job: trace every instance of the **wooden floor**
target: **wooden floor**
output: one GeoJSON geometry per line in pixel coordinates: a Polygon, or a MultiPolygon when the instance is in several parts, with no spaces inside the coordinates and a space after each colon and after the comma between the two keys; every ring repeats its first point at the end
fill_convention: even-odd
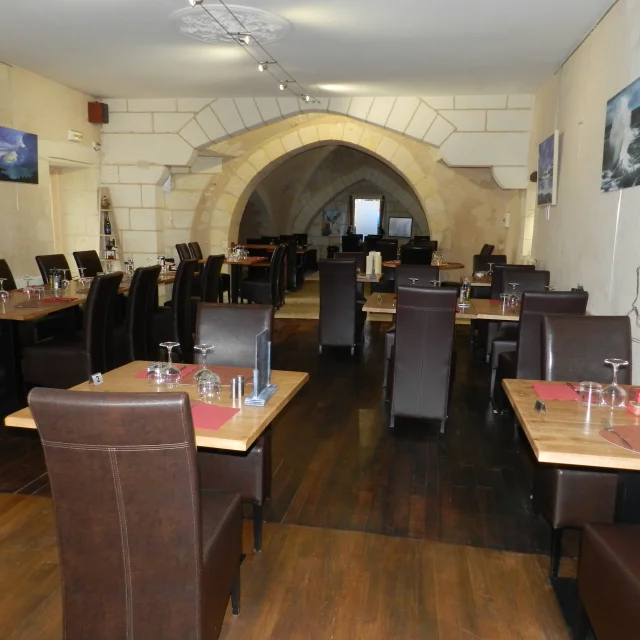
{"type": "MultiPolygon", "coordinates": [[[[265,545],[261,555],[249,553],[242,569],[243,590],[241,615],[235,618],[228,612],[220,640],[456,640],[461,639],[512,640],[568,640],[568,634],[546,576],[546,559],[532,554],[521,554],[353,532],[268,523],[265,528],[265,545]]],[[[0,637],[4,640],[61,640],[61,603],[58,560],[50,499],[40,497],[0,494],[0,637]]],[[[248,526],[245,531],[245,549],[250,548],[251,532],[248,526]]]]}

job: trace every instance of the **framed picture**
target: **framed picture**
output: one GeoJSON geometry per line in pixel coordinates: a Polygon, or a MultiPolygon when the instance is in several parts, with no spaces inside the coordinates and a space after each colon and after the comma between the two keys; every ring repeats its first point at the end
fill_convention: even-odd
{"type": "Polygon", "coordinates": [[[556,205],[557,199],[558,154],[559,152],[559,132],[556,130],[553,135],[546,139],[539,145],[538,164],[537,201],[538,206],[556,205]]]}
{"type": "Polygon", "coordinates": [[[6,181],[19,183],[38,184],[38,144],[36,135],[0,126],[0,181],[6,181]]]}
{"type": "Polygon", "coordinates": [[[323,210],[322,227],[322,236],[342,236],[346,229],[346,213],[342,211],[332,210],[323,210]]]}
{"type": "Polygon", "coordinates": [[[627,188],[640,185],[640,77],[621,91],[607,102],[605,124],[601,190],[605,192],[627,188]]]}
{"type": "Polygon", "coordinates": [[[409,217],[390,217],[388,227],[388,236],[398,238],[410,238],[412,235],[412,229],[413,219],[409,217]]]}

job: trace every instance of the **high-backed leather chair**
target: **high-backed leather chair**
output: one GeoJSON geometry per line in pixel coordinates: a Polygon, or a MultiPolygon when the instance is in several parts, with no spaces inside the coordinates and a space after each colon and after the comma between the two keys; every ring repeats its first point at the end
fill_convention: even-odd
{"type": "Polygon", "coordinates": [[[217,640],[230,596],[234,615],[240,611],[241,508],[238,494],[200,492],[194,433],[189,399],[187,393],[104,393],[35,389],[28,398],[42,442],[52,491],[60,559],[63,608],[63,637],[70,639],[112,640],[116,638],[167,640],[194,638],[217,640]]]}
{"type": "Polygon", "coordinates": [[[36,262],[43,280],[44,285],[48,282],[49,274],[52,269],[69,269],[69,265],[66,256],[63,254],[49,254],[47,255],[40,255],[35,257],[36,262]]]}
{"type": "Polygon", "coordinates": [[[180,261],[188,260],[192,258],[191,253],[189,247],[187,243],[179,243],[175,245],[175,246],[178,257],[180,261]]]}
{"type": "Polygon", "coordinates": [[[319,349],[321,353],[324,346],[345,346],[350,347],[352,356],[357,345],[361,342],[362,332],[367,315],[362,311],[364,301],[358,298],[357,290],[356,261],[338,260],[333,260],[321,260],[319,263],[320,287],[319,349]]]}
{"type": "Polygon", "coordinates": [[[193,304],[191,300],[193,291],[194,279],[198,263],[195,259],[188,258],[183,260],[179,263],[173,287],[171,305],[159,308],[154,316],[154,340],[156,347],[161,342],[172,341],[180,343],[179,349],[183,362],[191,362],[193,351],[193,336],[195,325],[195,318],[193,314],[193,304]]]}
{"type": "MultiPolygon", "coordinates": [[[[395,281],[394,285],[396,296],[399,286],[412,287],[431,287],[439,285],[433,283],[439,280],[439,270],[437,267],[428,265],[398,265],[395,269],[395,281]]],[[[396,335],[396,327],[395,322],[390,329],[385,333],[385,358],[383,382],[383,387],[387,387],[389,364],[396,335]]]]}
{"type": "MultiPolygon", "coordinates": [[[[201,449],[198,453],[202,490],[226,490],[240,493],[243,501],[252,504],[254,528],[254,551],[259,552],[262,547],[262,527],[264,506],[271,494],[272,463],[271,430],[269,426],[247,452],[218,453],[210,449],[201,449]]],[[[199,343],[208,343],[215,346],[210,360],[216,365],[254,369],[256,336],[267,329],[271,340],[273,329],[273,307],[264,305],[200,304],[195,337],[199,343]]]]}
{"type": "Polygon", "coordinates": [[[240,282],[240,299],[255,303],[274,306],[276,308],[280,308],[284,301],[283,290],[284,286],[283,277],[284,279],[283,266],[284,256],[286,249],[286,245],[279,245],[272,253],[268,270],[260,267],[260,273],[256,278],[250,277],[245,279],[240,282]]]}
{"type": "Polygon", "coordinates": [[[202,260],[204,258],[203,253],[199,244],[199,242],[195,241],[193,242],[189,242],[188,245],[190,257],[198,260],[202,260]]]}
{"type": "Polygon", "coordinates": [[[535,270],[535,265],[506,264],[494,264],[491,284],[491,299],[498,300],[500,299],[500,294],[507,291],[504,286],[504,282],[509,281],[510,275],[508,272],[512,271],[535,270]]]}
{"type": "Polygon", "coordinates": [[[377,251],[377,242],[384,237],[380,234],[370,234],[365,236],[363,245],[366,253],[368,253],[371,251],[377,251]]]}
{"type": "Polygon", "coordinates": [[[498,254],[489,254],[487,255],[479,254],[473,256],[473,272],[482,271],[489,271],[489,264],[496,265],[502,265],[506,264],[506,255],[498,254]]]}
{"type": "Polygon", "coordinates": [[[201,293],[200,297],[201,301],[210,303],[223,301],[222,297],[223,295],[220,278],[221,270],[226,257],[222,254],[218,255],[210,255],[201,273],[201,293]]]}
{"type": "Polygon", "coordinates": [[[480,255],[487,256],[492,254],[495,247],[494,245],[490,244],[484,244],[481,249],[480,251],[480,255]]]}
{"type": "MultiPolygon", "coordinates": [[[[528,291],[522,294],[520,319],[513,351],[504,351],[500,353],[496,367],[492,370],[491,389],[491,396],[500,411],[508,405],[502,387],[502,380],[509,378],[536,380],[542,379],[542,319],[549,314],[562,314],[583,315],[587,312],[588,292],[569,292],[565,291],[543,292],[528,291]]],[[[532,274],[544,272],[521,272],[532,274]]]]}
{"type": "Polygon", "coordinates": [[[638,547],[640,536],[640,526],[629,524],[589,524],[584,527],[578,565],[578,593],[581,604],[574,637],[577,640],[587,640],[587,635],[591,627],[599,640],[624,640],[637,637],[640,626],[640,554],[638,547]]]}
{"type": "Polygon", "coordinates": [[[398,259],[398,240],[382,239],[377,241],[376,246],[376,250],[380,252],[381,254],[382,261],[393,261],[398,259]]]}
{"type": "Polygon", "coordinates": [[[122,278],[122,272],[99,275],[92,280],[84,311],[84,326],[82,332],[50,339],[39,344],[23,348],[22,355],[23,376],[27,386],[42,386],[66,389],[86,381],[95,373],[109,371],[114,363],[112,341],[113,317],[118,291],[122,278]]]}
{"type": "Polygon", "coordinates": [[[306,233],[297,233],[293,234],[296,240],[297,245],[301,246],[302,247],[306,247],[308,243],[308,234],[306,233]]]}
{"type": "MultiPolygon", "coordinates": [[[[334,260],[351,261],[356,261],[356,268],[359,272],[364,274],[366,271],[366,259],[367,255],[363,251],[355,252],[337,252],[333,257],[334,260]]],[[[359,300],[365,300],[364,289],[364,283],[357,283],[356,287],[357,295],[359,300]]]]}
{"type": "MultiPolygon", "coordinates": [[[[612,379],[612,369],[603,363],[606,358],[621,358],[629,361],[629,367],[620,370],[618,376],[619,384],[631,384],[632,364],[632,346],[630,320],[627,316],[550,315],[543,318],[542,335],[542,365],[544,379],[574,382],[586,380],[608,384],[612,379]]],[[[600,470],[556,467],[548,465],[538,465],[534,485],[534,508],[551,524],[553,531],[550,570],[551,579],[556,581],[561,557],[564,528],[581,528],[587,523],[606,523],[613,522],[617,488],[617,474],[600,470]]]]}
{"type": "Polygon", "coordinates": [[[17,289],[16,283],[10,268],[6,260],[0,258],[0,278],[4,279],[3,286],[5,290],[9,291],[17,289]]]}
{"type": "Polygon", "coordinates": [[[281,240],[286,248],[284,253],[286,281],[286,288],[290,291],[294,291],[298,289],[302,286],[304,279],[304,265],[298,261],[297,246],[294,235],[288,236],[280,236],[281,240]]]}
{"type": "Polygon", "coordinates": [[[359,252],[363,250],[362,244],[362,235],[343,235],[341,241],[341,246],[342,252],[359,252]]]}
{"type": "Polygon", "coordinates": [[[99,273],[104,271],[103,267],[98,254],[95,250],[89,250],[85,251],[72,252],[78,269],[84,269],[84,276],[88,278],[94,277],[99,273]]]}
{"type": "Polygon", "coordinates": [[[262,244],[269,244],[273,245],[274,244],[278,244],[279,240],[279,236],[262,236],[261,239],[262,244]]]}
{"type": "Polygon", "coordinates": [[[429,235],[416,235],[411,239],[415,242],[429,242],[431,239],[429,235]]]}
{"type": "Polygon", "coordinates": [[[390,384],[391,389],[390,426],[394,426],[396,416],[440,421],[440,431],[444,432],[448,409],[449,396],[452,382],[453,343],[457,297],[455,289],[408,287],[401,286],[398,290],[396,314],[396,338],[392,356],[390,384]]]}
{"type": "Polygon", "coordinates": [[[433,250],[429,247],[416,246],[405,244],[400,248],[400,258],[401,264],[407,264],[430,265],[431,263],[433,250]]]}

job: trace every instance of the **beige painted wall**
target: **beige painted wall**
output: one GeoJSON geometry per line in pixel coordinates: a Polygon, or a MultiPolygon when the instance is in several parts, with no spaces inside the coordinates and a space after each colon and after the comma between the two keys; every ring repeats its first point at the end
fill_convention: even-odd
{"type": "Polygon", "coordinates": [[[62,232],[64,243],[60,250],[90,243],[86,248],[95,248],[97,232],[87,220],[97,220],[97,189],[99,185],[100,154],[93,150],[91,142],[100,140],[100,127],[87,123],[87,102],[93,98],[26,71],[0,64],[0,125],[33,133],[39,136],[39,185],[0,183],[0,257],[7,259],[16,279],[27,273],[35,275],[38,271],[33,257],[38,254],[55,252],[53,228],[50,171],[50,166],[65,166],[64,177],[60,176],[59,191],[63,198],[62,217],[67,226],[62,232]],[[80,132],[85,136],[82,143],[73,143],[66,141],[69,128],[80,132]],[[75,179],[67,172],[70,167],[74,167],[75,179]],[[75,187],[80,181],[83,185],[75,193],[75,187]],[[87,193],[96,195],[88,199],[87,193]]]}
{"type": "MultiPolygon", "coordinates": [[[[537,145],[557,128],[561,133],[561,139],[557,206],[537,210],[532,255],[539,260],[541,266],[551,270],[553,284],[560,288],[582,284],[590,293],[589,311],[596,314],[625,314],[630,310],[636,296],[636,270],[640,264],[640,187],[605,193],[600,192],[606,102],[640,75],[640,2],[636,0],[621,0],[559,72],[545,84],[537,94],[530,157],[530,169],[536,168],[537,145]]],[[[640,351],[634,350],[636,383],[640,372],[640,351]]],[[[527,209],[535,207],[532,187],[528,195],[527,209]]],[[[640,339],[640,332],[634,323],[634,336],[640,339]]]]}

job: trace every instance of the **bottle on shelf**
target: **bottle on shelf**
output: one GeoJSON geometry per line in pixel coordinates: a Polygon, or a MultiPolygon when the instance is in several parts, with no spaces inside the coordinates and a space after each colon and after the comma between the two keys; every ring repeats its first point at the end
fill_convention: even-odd
{"type": "Polygon", "coordinates": [[[108,212],[105,212],[104,223],[104,235],[109,236],[107,235],[111,235],[111,224],[108,212]]]}

